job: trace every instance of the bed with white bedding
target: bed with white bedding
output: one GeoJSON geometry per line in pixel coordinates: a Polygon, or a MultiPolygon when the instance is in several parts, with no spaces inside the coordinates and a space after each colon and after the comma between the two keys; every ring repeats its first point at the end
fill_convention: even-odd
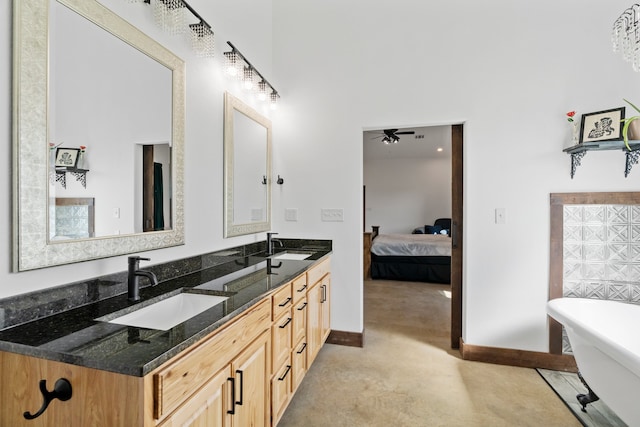
{"type": "Polygon", "coordinates": [[[448,235],[436,234],[379,234],[374,237],[371,248],[371,279],[379,279],[413,281],[436,283],[450,283],[451,265],[451,239],[448,235]]]}

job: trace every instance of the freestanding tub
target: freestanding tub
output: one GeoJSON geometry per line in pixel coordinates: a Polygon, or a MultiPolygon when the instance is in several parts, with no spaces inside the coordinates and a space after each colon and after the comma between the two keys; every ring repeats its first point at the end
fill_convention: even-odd
{"type": "Polygon", "coordinates": [[[586,382],[601,399],[629,426],[640,426],[640,305],[631,304],[615,301],[574,298],[560,298],[548,301],[547,310],[549,315],[564,325],[580,372],[586,382]]]}

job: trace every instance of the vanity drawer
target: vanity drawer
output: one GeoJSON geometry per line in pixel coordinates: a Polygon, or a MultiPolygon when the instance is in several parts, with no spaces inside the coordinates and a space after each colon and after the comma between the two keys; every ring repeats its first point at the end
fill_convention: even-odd
{"type": "Polygon", "coordinates": [[[326,260],[315,266],[307,272],[307,281],[310,288],[312,286],[320,280],[321,280],[323,276],[330,272],[330,258],[326,259],[326,260]]]}
{"type": "Polygon", "coordinates": [[[293,316],[293,343],[296,343],[305,338],[306,334],[307,316],[307,301],[306,297],[301,300],[295,304],[292,310],[293,316]]]}
{"type": "Polygon", "coordinates": [[[272,372],[275,372],[278,368],[288,357],[291,351],[292,343],[293,317],[292,319],[291,309],[290,309],[276,320],[272,326],[272,372]]]}
{"type": "Polygon", "coordinates": [[[307,284],[307,274],[303,274],[292,281],[292,285],[293,303],[296,304],[302,298],[306,296],[306,292],[308,287],[307,284]]]}
{"type": "Polygon", "coordinates": [[[233,358],[265,330],[269,330],[271,323],[271,307],[269,299],[265,299],[250,309],[224,329],[216,331],[195,346],[157,370],[153,375],[154,415],[156,419],[162,418],[173,411],[203,385],[217,372],[230,362],[233,358]]]}
{"type": "Polygon", "coordinates": [[[287,283],[275,292],[272,296],[272,313],[274,321],[281,316],[284,312],[289,310],[292,305],[292,283],[287,283]]]}

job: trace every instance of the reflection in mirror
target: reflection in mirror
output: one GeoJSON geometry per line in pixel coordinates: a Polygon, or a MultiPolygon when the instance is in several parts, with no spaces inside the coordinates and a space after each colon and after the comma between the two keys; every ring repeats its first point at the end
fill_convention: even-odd
{"type": "Polygon", "coordinates": [[[254,233],[269,230],[271,226],[270,218],[271,196],[271,133],[272,129],[270,120],[260,114],[237,98],[225,92],[224,146],[225,156],[225,237],[254,233]]]}
{"type": "MultiPolygon", "coordinates": [[[[154,185],[153,161],[145,167],[136,155],[142,141],[171,140],[171,70],[55,0],[51,0],[49,22],[50,81],[49,98],[49,141],[54,147],[81,148],[81,168],[89,170],[81,183],[73,179],[64,179],[64,187],[59,180],[53,180],[49,188],[49,201],[61,197],[92,196],[95,200],[96,237],[171,229],[168,206],[164,215],[162,199],[155,201],[158,209],[154,209],[153,189],[154,185]],[[144,202],[142,190],[150,191],[140,183],[132,186],[133,177],[138,175],[146,177],[151,189],[150,203],[145,203],[149,214],[143,221],[143,214],[134,214],[135,208],[144,202]],[[107,87],[95,82],[110,82],[107,87]],[[84,58],[74,62],[69,58],[84,58]],[[162,219],[160,227],[154,224],[162,219]]],[[[161,172],[156,182],[157,190],[161,193],[170,173],[170,152],[165,152],[160,167],[167,175],[163,181],[161,172]]]]}
{"type": "Polygon", "coordinates": [[[182,60],[95,0],[14,0],[14,88],[13,92],[14,130],[14,270],[20,271],[184,244],[183,203],[184,64],[182,60]],[[92,201],[89,216],[78,221],[79,227],[69,229],[59,204],[71,199],[92,201]],[[79,160],[75,167],[63,168],[56,165],[55,154],[62,149],[79,160]],[[92,230],[84,229],[87,222],[92,222],[92,230]],[[151,156],[143,155],[144,150],[150,150],[151,156]]]}
{"type": "Polygon", "coordinates": [[[78,239],[95,237],[95,211],[94,207],[95,201],[93,198],[59,198],[54,200],[50,207],[50,240],[61,240],[78,239]]]}

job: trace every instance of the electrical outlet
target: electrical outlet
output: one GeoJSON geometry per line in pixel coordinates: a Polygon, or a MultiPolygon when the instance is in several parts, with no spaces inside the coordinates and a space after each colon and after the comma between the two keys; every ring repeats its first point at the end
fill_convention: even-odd
{"type": "Polygon", "coordinates": [[[343,209],[330,209],[324,208],[326,209],[321,209],[321,220],[324,222],[340,222],[344,221],[344,214],[343,209]]]}

